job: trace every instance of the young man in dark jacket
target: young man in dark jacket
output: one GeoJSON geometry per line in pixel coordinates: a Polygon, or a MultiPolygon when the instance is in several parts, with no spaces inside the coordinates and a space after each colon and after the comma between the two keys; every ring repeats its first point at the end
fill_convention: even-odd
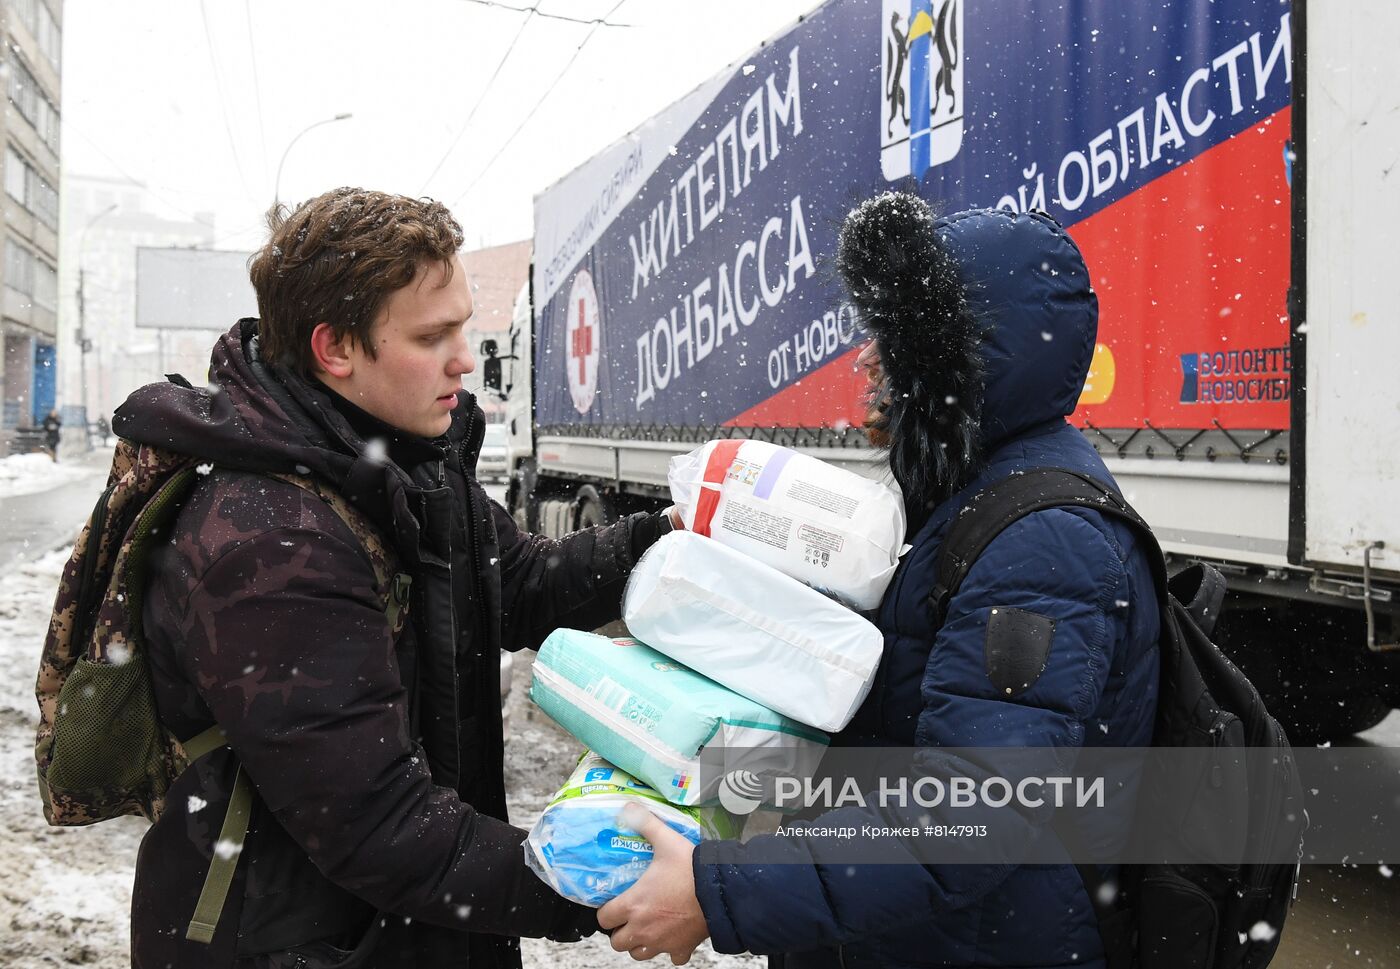
{"type": "Polygon", "coordinates": [[[597,928],[593,912],[560,898],[524,867],[521,830],[506,823],[498,649],[534,647],[557,625],[593,628],[618,617],[622,584],[639,554],[671,526],[669,517],[644,514],[555,541],[522,533],[473,478],[484,418],[460,380],[475,367],[465,334],[473,298],[459,257],[462,231],[442,204],[353,189],[339,189],[270,216],[271,238],[249,264],[261,318],[241,320],[214,347],[209,390],[166,383],[140,389],[115,413],[114,428],[122,437],[198,458],[204,475],[182,506],[167,542],[153,561],[142,614],[155,693],[164,725],[183,739],[217,723],[229,741],[181,774],[140,850],[132,908],[133,962],[139,968],[177,966],[518,967],[520,934],[571,942],[597,928]],[[209,944],[185,939],[212,855],[238,852],[233,883],[209,944]],[[256,792],[247,837],[241,848],[220,840],[220,827],[240,768],[256,792]],[[410,576],[403,622],[386,613],[385,571],[410,576]],[[366,542],[308,481],[341,497],[373,530],[366,542]]]}
{"type": "MultiPolygon", "coordinates": [[[[832,747],[913,748],[921,776],[976,776],[988,768],[976,755],[990,748],[1039,748],[1068,772],[1080,748],[1141,746],[1150,743],[1157,705],[1159,609],[1148,560],[1127,527],[1084,507],[1032,512],[989,543],[937,624],[929,606],[939,548],[960,509],[982,488],[1019,472],[1041,467],[1071,468],[1112,486],[1113,479],[1092,446],[1065,419],[1076,406],[1095,347],[1098,307],[1086,266],[1068,233],[1044,214],[975,210],[936,219],[922,198],[893,191],[858,206],[841,230],[837,265],[874,343],[861,355],[874,384],[867,432],[887,453],[909,510],[909,550],[874,617],[884,634],[884,655],[868,698],[832,747]],[[1021,611],[1015,625],[991,621],[1002,606],[1021,611]]],[[[639,826],[657,844],[657,859],[636,886],[598,913],[615,946],[643,959],[664,951],[681,961],[708,935],[718,951],[769,953],[782,967],[1103,967],[1097,918],[1080,874],[1069,863],[1026,865],[990,846],[974,864],[924,864],[906,842],[889,839],[868,846],[881,865],[823,862],[829,839],[818,833],[691,845],[652,818],[639,826]]],[[[876,799],[821,816],[822,827],[921,828],[949,818],[915,802],[884,806],[876,799]]],[[[1108,822],[1081,838],[1109,854],[1122,845],[1137,788],[1131,785],[1110,794],[1108,822]]],[[[998,838],[1035,839],[1044,814],[1001,817],[998,838]]]]}

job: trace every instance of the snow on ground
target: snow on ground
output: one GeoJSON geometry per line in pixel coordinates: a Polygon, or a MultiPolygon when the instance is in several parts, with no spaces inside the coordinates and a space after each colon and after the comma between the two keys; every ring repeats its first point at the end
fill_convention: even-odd
{"type": "Polygon", "coordinates": [[[0,965],[16,969],[79,965],[110,969],[129,966],[127,922],[135,851],[146,823],[131,817],[87,828],[50,828],[43,819],[35,778],[33,752],[37,708],[32,688],[57,582],[71,550],[62,549],[8,571],[0,585],[0,667],[8,674],[0,678],[0,865],[5,873],[0,895],[0,965]]]}
{"type": "MultiPolygon", "coordinates": [[[[137,818],[124,818],[84,828],[51,828],[43,819],[34,773],[33,748],[37,709],[32,689],[57,581],[72,550],[65,547],[0,575],[0,668],[9,674],[0,678],[0,872],[0,927],[0,966],[16,969],[82,965],[103,969],[128,967],[128,915],[136,850],[147,823],[137,818]]],[[[532,653],[517,655],[509,704],[511,735],[507,745],[506,772],[511,818],[516,825],[529,826],[572,769],[581,747],[527,700],[532,653]]],[[[576,945],[562,946],[540,940],[523,940],[524,966],[587,969],[636,965],[626,953],[614,953],[601,933],[576,945]]],[[[757,957],[718,956],[706,944],[690,962],[705,969],[745,969],[763,964],[757,957]]],[[[671,965],[664,956],[656,965],[671,965]]]]}
{"type": "Polygon", "coordinates": [[[73,480],[94,474],[92,467],[81,463],[71,462],[54,462],[47,454],[31,453],[6,456],[0,459],[0,498],[10,497],[44,491],[73,480]]]}

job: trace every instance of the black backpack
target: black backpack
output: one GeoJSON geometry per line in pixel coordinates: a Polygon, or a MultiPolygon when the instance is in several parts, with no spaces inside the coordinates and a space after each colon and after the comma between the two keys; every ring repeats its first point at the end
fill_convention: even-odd
{"type": "MultiPolygon", "coordinates": [[[[1003,529],[1029,513],[1055,507],[1082,506],[1129,523],[1149,559],[1162,612],[1160,696],[1152,747],[1211,747],[1237,754],[1245,769],[1197,777],[1187,813],[1193,817],[1235,817],[1243,823],[1243,858],[1299,858],[1306,821],[1301,786],[1289,741],[1250,682],[1209,639],[1225,595],[1225,580],[1212,566],[1197,563],[1168,580],[1165,559],[1148,525],[1117,492],[1088,476],[1064,469],[1035,469],[1000,480],[972,497],[951,526],[938,554],[936,586],[929,597],[937,624],[977,557],[1003,529]]],[[[1272,960],[1296,891],[1299,864],[1293,863],[1194,864],[1168,863],[1120,866],[1116,884],[1107,889],[1096,865],[1077,865],[1097,914],[1109,969],[1262,969],[1272,960]]],[[[1185,824],[1172,836],[1188,853],[1198,833],[1185,824]]],[[[1139,791],[1139,804],[1168,792],[1151,790],[1150,776],[1139,791]]],[[[1075,855],[1075,836],[1056,823],[1055,830],[1075,855]]],[[[1214,844],[1210,831],[1198,836],[1214,844]]]]}

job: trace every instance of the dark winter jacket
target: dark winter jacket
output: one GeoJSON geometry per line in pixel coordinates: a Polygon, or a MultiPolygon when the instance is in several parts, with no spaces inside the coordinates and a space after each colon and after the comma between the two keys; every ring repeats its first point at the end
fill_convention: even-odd
{"type": "MultiPolygon", "coordinates": [[[[985,369],[977,395],[958,404],[977,421],[970,448],[945,471],[955,491],[929,510],[911,508],[916,525],[907,552],[876,616],[886,647],[872,692],[835,745],[921,747],[922,775],[973,774],[979,765],[959,762],[948,748],[1055,747],[1067,769],[1082,746],[1143,746],[1152,736],[1158,681],[1158,608],[1147,560],[1125,527],[1085,509],[1047,510],[1027,516],[992,542],[970,572],[937,629],[928,604],[940,543],[960,507],[979,489],[1021,469],[1051,466],[1073,468],[1109,483],[1113,480],[1091,445],[1063,419],[1074,410],[1095,344],[1097,307],[1080,254],[1066,234],[1046,216],[977,211],[937,221],[937,234],[965,284],[969,309],[982,328],[975,351],[985,369]],[[1012,696],[988,674],[989,615],[996,605],[1021,608],[1055,621],[1044,669],[1025,691],[1012,696]]],[[[1101,967],[1102,948],[1093,911],[1077,870],[1067,865],[813,865],[807,838],[766,839],[754,843],[704,842],[693,856],[697,890],[717,950],[786,953],[784,966],[1101,967]],[[760,849],[768,860],[778,851],[793,864],[745,865],[760,849]]],[[[887,360],[930,352],[920,341],[939,339],[938,326],[923,334],[862,308],[887,360]]],[[[824,817],[823,824],[902,826],[949,820],[926,808],[882,809],[843,808],[824,817]]],[[[966,429],[939,413],[901,424],[929,452],[966,429]]],[[[944,401],[947,376],[915,369],[913,397],[944,401]]],[[[1099,845],[1121,838],[1122,831],[1088,831],[1084,840],[1099,845]]]]}
{"type": "Polygon", "coordinates": [[[179,778],[140,850],[133,904],[133,962],[138,967],[260,965],[330,966],[359,949],[347,966],[518,966],[518,935],[575,939],[596,927],[593,912],[560,899],[523,865],[522,831],[506,823],[498,648],[535,647],[557,624],[591,628],[617,618],[623,581],[636,557],[663,529],[657,516],[642,515],[557,542],[522,533],[472,478],[483,416],[465,393],[446,436],[431,442],[396,434],[317,384],[257,360],[256,321],[244,320],[217,343],[212,362],[213,393],[166,383],[140,389],[116,412],[115,428],[121,436],[198,457],[210,465],[184,504],[152,569],[143,612],[157,702],[163,721],[178,737],[190,737],[217,721],[231,745],[205,756],[179,778]],[[254,811],[232,889],[211,946],[184,940],[240,762],[256,790],[254,811]],[[368,518],[388,547],[365,547],[325,499],[262,471],[306,475],[330,484],[368,518]],[[412,579],[408,619],[395,642],[370,556],[392,556],[412,579]],[[388,450],[366,444],[381,431],[388,450]]]}

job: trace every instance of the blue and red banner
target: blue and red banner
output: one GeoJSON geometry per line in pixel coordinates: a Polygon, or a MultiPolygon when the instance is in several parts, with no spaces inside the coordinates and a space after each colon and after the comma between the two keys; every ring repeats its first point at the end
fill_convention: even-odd
{"type": "Polygon", "coordinates": [[[654,121],[537,199],[537,224],[560,225],[561,245],[536,248],[536,420],[540,425],[713,424],[836,426],[858,419],[860,382],[851,365],[863,337],[828,267],[837,230],[854,202],[888,188],[915,188],[944,212],[972,206],[1045,209],[1069,227],[1088,261],[1101,302],[1099,344],[1077,416],[1101,426],[1225,427],[1286,428],[1291,388],[1286,309],[1289,245],[1290,51],[1288,5],[1274,0],[1180,0],[1151,4],[1086,0],[1069,16],[1060,0],[833,0],[684,103],[654,121]]]}

